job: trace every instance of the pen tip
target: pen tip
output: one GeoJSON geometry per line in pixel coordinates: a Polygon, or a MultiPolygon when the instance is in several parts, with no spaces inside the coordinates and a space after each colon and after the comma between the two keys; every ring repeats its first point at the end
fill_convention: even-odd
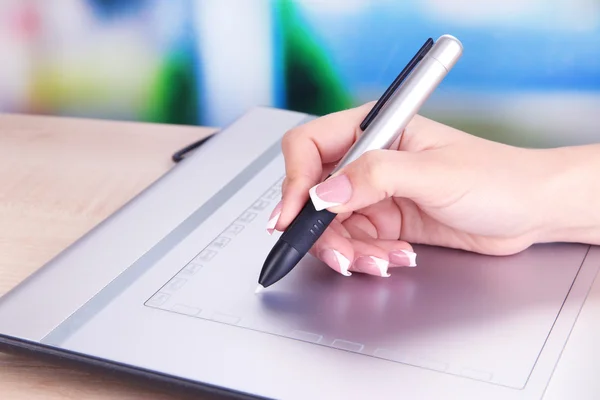
{"type": "Polygon", "coordinates": [[[256,289],[255,292],[255,294],[258,294],[262,292],[265,288],[261,285],[259,284],[256,289]]]}

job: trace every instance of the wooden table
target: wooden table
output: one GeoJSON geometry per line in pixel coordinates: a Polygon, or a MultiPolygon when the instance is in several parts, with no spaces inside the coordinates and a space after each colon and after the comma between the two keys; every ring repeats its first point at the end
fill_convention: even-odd
{"type": "MultiPolygon", "coordinates": [[[[180,148],[215,131],[209,128],[103,121],[67,118],[8,115],[0,115],[0,295],[5,293],[133,197],[172,167],[171,154],[180,148]]],[[[57,367],[30,359],[0,354],[0,398],[9,400],[102,399],[174,399],[183,397],[167,393],[162,393],[126,379],[96,375],[57,367]]]]}

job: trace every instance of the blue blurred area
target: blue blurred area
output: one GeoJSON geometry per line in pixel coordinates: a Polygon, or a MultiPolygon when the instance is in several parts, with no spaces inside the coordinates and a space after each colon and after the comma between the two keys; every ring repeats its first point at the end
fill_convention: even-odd
{"type": "Polygon", "coordinates": [[[559,29],[516,27],[509,23],[490,27],[469,27],[450,21],[441,23],[413,10],[400,7],[391,11],[389,6],[374,7],[338,17],[327,14],[311,14],[311,26],[322,40],[349,85],[361,85],[367,82],[376,86],[390,81],[429,36],[434,39],[448,32],[460,39],[465,48],[464,55],[445,81],[445,85],[468,90],[518,91],[537,90],[573,90],[600,91],[600,26],[592,31],[563,30],[559,29]]]}
{"type": "Polygon", "coordinates": [[[93,11],[98,17],[110,19],[112,17],[121,17],[125,15],[133,15],[144,11],[144,7],[147,6],[148,0],[143,0],[87,0],[93,11]]]}
{"type": "Polygon", "coordinates": [[[322,114],[377,98],[427,38],[449,33],[463,41],[464,55],[423,109],[424,114],[485,137],[521,145],[534,146],[586,143],[600,139],[600,123],[595,115],[600,106],[600,0],[408,0],[404,1],[330,0],[197,0],[57,0],[49,3],[32,0],[6,0],[0,4],[0,111],[77,116],[186,124],[225,125],[253,106],[264,105],[322,114]]]}

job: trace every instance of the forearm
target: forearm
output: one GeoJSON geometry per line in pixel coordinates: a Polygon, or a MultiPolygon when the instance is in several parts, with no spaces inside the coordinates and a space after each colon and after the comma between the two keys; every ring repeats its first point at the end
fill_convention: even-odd
{"type": "Polygon", "coordinates": [[[600,144],[592,145],[560,148],[549,150],[544,150],[549,173],[548,178],[542,189],[543,197],[541,207],[546,221],[542,230],[540,242],[572,242],[592,244],[600,244],[600,144]]]}

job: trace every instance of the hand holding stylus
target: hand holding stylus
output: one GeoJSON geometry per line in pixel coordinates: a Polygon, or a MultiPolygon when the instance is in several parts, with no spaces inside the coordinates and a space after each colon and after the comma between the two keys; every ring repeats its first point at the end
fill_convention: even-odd
{"type": "Polygon", "coordinates": [[[312,194],[312,201],[318,207],[324,205],[337,216],[309,252],[337,271],[349,276],[346,271],[386,276],[395,267],[404,267],[419,262],[409,243],[438,245],[492,255],[504,255],[518,252],[537,242],[561,241],[600,244],[600,214],[596,211],[600,196],[600,187],[593,171],[600,171],[600,145],[538,150],[518,148],[482,139],[423,117],[415,116],[405,130],[401,140],[388,150],[375,150],[368,152],[323,182],[323,178],[356,139],[359,125],[373,103],[321,117],[287,132],[282,143],[287,175],[283,185],[282,201],[273,214],[270,227],[283,232],[312,194]]]}
{"type": "MultiPolygon", "coordinates": [[[[327,177],[334,176],[341,170],[368,152],[374,150],[389,149],[393,144],[401,139],[402,133],[412,119],[462,55],[463,50],[461,42],[451,35],[441,35],[437,41],[428,38],[365,116],[358,126],[360,134],[341,155],[327,177]]],[[[267,255],[259,275],[257,292],[277,282],[291,272],[315,244],[336,217],[336,213],[326,209],[329,205],[322,196],[319,203],[307,201],[288,226],[267,255]]],[[[387,266],[381,259],[374,257],[360,258],[368,263],[370,268],[377,268],[382,276],[387,276],[387,266]]],[[[337,260],[343,273],[347,274],[347,260],[337,251],[326,253],[337,260]]],[[[408,257],[411,265],[414,265],[414,254],[400,251],[397,257],[408,257]]]]}

